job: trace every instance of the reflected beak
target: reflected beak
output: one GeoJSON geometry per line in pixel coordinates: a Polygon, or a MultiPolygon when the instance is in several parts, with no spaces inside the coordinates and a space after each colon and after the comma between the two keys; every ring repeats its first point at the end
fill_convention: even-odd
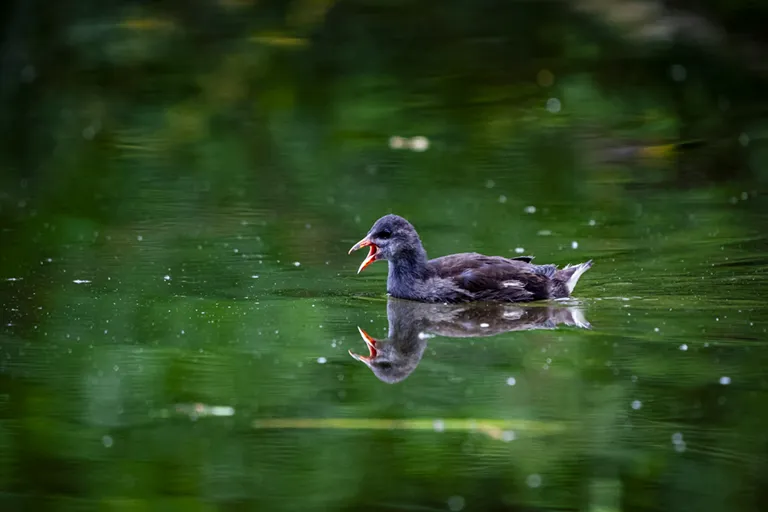
{"type": "Polygon", "coordinates": [[[349,250],[348,254],[350,254],[354,251],[366,246],[370,247],[369,253],[363,261],[360,266],[357,272],[358,274],[365,268],[375,261],[376,261],[376,255],[378,251],[378,247],[366,236],[356,244],[349,250]]]}
{"type": "Polygon", "coordinates": [[[361,336],[368,347],[369,355],[365,356],[354,353],[349,349],[349,354],[355,359],[364,363],[369,366],[371,363],[373,358],[375,358],[378,352],[375,346],[376,340],[369,335],[363,330],[358,326],[358,330],[361,336]]]}

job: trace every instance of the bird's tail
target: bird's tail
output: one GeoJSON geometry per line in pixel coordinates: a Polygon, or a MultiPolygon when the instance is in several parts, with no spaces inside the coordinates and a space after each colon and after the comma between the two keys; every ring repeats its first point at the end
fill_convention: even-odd
{"type": "Polygon", "coordinates": [[[568,265],[557,272],[557,278],[564,282],[569,294],[572,293],[581,276],[592,266],[593,262],[590,260],[587,262],[572,266],[568,265]]]}

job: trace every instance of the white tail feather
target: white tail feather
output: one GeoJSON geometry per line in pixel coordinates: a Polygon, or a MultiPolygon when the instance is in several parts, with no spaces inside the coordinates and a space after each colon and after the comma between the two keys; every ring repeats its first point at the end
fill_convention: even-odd
{"type": "MultiPolygon", "coordinates": [[[[566,282],[566,286],[568,289],[569,294],[572,293],[581,276],[592,266],[592,259],[590,261],[574,266],[576,268],[573,273],[570,277],[566,282]]],[[[571,267],[569,264],[564,270],[571,267]]]]}

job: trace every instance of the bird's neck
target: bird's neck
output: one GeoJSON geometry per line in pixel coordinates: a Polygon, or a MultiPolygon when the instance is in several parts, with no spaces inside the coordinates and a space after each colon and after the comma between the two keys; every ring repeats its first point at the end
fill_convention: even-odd
{"type": "Polygon", "coordinates": [[[429,272],[428,261],[426,252],[422,247],[418,247],[399,254],[397,258],[389,261],[389,265],[387,287],[388,293],[394,296],[409,298],[414,297],[415,293],[415,288],[419,281],[425,281],[429,276],[429,272]]]}

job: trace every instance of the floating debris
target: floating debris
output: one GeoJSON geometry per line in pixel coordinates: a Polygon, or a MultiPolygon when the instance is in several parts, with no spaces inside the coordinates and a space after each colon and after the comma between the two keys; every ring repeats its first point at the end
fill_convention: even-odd
{"type": "Polygon", "coordinates": [[[507,420],[487,419],[475,420],[462,418],[442,419],[430,419],[426,418],[414,419],[354,418],[264,418],[253,422],[253,429],[322,429],[345,430],[397,430],[443,432],[476,432],[485,434],[494,439],[504,441],[510,437],[510,431],[516,439],[516,432],[526,432],[530,435],[542,436],[565,431],[565,425],[557,422],[545,422],[530,420],[507,420]]]}

